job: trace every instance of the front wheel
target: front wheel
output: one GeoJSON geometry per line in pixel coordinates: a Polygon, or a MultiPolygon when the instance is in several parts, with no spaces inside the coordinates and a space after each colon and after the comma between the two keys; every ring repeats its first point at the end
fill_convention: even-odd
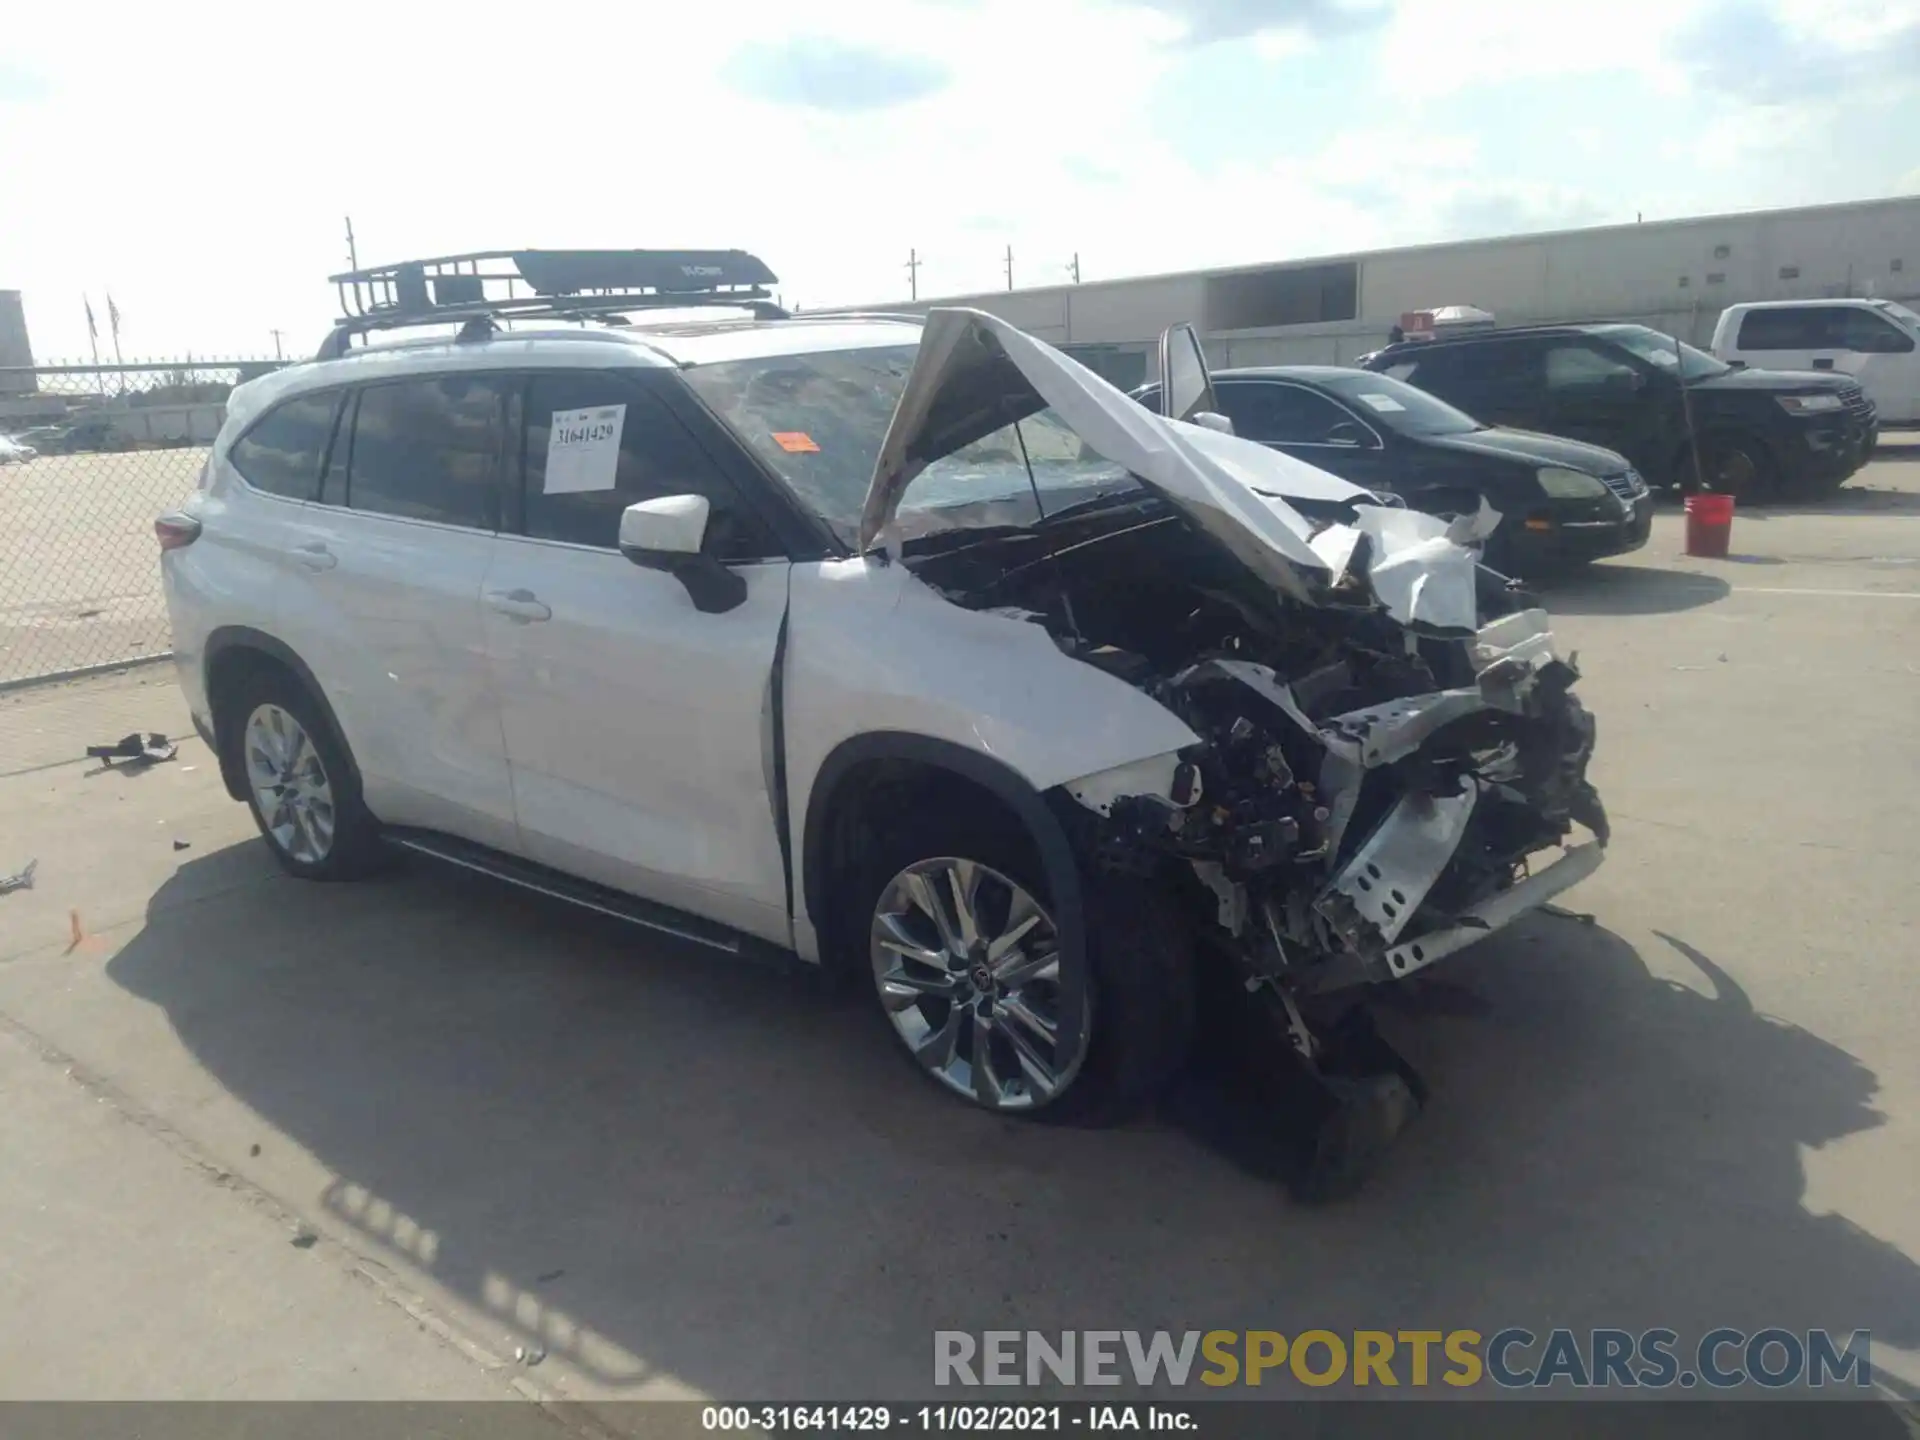
{"type": "Polygon", "coordinates": [[[1032,844],[1017,827],[950,814],[912,818],[877,845],[855,887],[853,935],[865,936],[875,992],[899,1046],[921,1072],[950,1093],[990,1111],[1085,1124],[1110,1123],[1127,1115],[1161,1088],[1184,1057],[1193,1024],[1192,955],[1179,919],[1150,888],[1085,884],[1085,935],[1078,960],[1070,959],[1032,844]]]}
{"type": "Polygon", "coordinates": [[[1767,498],[1773,483],[1771,461],[1764,446],[1750,436],[1711,436],[1700,443],[1701,470],[1707,491],[1735,496],[1738,501],[1753,502],[1767,498]]]}

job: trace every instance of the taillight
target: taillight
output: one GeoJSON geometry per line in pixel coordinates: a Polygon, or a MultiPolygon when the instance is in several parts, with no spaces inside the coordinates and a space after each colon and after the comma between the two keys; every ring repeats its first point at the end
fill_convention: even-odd
{"type": "Polygon", "coordinates": [[[170,512],[157,518],[154,523],[154,529],[162,551],[178,549],[191,544],[202,532],[201,522],[195,517],[179,512],[170,512]]]}

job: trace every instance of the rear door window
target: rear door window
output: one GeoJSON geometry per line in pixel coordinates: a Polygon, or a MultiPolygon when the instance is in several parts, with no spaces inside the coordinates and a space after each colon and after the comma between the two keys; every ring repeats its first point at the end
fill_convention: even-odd
{"type": "Polygon", "coordinates": [[[229,451],[229,461],[252,488],[288,498],[310,500],[315,496],[322,465],[330,443],[341,396],[337,390],[295,396],[272,409],[239,439],[229,451]]]}
{"type": "Polygon", "coordinates": [[[1826,307],[1797,307],[1789,308],[1750,310],[1742,317],[1735,346],[1739,351],[1809,350],[1823,348],[1829,343],[1825,337],[1830,329],[1827,318],[1832,312],[1826,307]]]}
{"type": "Polygon", "coordinates": [[[359,392],[345,490],[345,502],[352,510],[489,530],[499,527],[506,385],[497,375],[457,374],[369,386],[359,392]]]}
{"type": "Polygon", "coordinates": [[[525,536],[609,549],[617,548],[621,514],[640,500],[697,493],[710,501],[707,551],[722,561],[761,559],[776,554],[778,549],[743,508],[733,487],[668,406],[637,377],[600,371],[535,372],[526,379],[522,532],[525,536]]]}

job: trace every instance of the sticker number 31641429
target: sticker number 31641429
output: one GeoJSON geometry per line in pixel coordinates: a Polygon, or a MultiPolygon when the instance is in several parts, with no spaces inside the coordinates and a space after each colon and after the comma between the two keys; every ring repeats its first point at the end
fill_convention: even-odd
{"type": "Polygon", "coordinates": [[[550,417],[543,491],[546,495],[615,490],[626,406],[622,404],[553,412],[550,417]]]}

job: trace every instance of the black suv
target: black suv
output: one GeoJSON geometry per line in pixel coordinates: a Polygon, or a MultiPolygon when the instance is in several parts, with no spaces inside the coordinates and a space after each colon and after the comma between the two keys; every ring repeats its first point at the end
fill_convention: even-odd
{"type": "Polygon", "coordinates": [[[1696,476],[1687,425],[1690,411],[1705,487],[1751,499],[1816,496],[1834,491],[1866,461],[1877,440],[1876,410],[1855,379],[1830,374],[1737,369],[1655,330],[1626,322],[1488,329],[1430,340],[1402,341],[1366,358],[1365,368],[1408,381],[1492,424],[1520,426],[1598,444],[1623,453],[1652,484],[1695,488],[1696,476]]]}

